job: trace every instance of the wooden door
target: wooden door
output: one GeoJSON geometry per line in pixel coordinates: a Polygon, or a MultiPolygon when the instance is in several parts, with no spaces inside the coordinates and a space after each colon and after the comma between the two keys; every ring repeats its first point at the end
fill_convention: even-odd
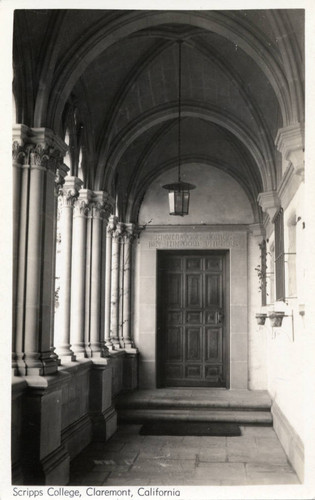
{"type": "Polygon", "coordinates": [[[158,261],[158,320],[157,337],[159,386],[210,386],[219,387],[226,386],[227,360],[225,317],[225,303],[224,298],[226,285],[225,254],[221,252],[174,252],[160,251],[158,261]]]}

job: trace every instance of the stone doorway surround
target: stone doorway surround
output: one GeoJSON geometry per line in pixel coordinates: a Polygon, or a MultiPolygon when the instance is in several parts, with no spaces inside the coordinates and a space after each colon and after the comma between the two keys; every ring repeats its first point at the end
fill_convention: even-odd
{"type": "Polygon", "coordinates": [[[134,328],[135,342],[140,351],[139,366],[139,388],[156,388],[156,344],[157,320],[156,316],[157,306],[157,250],[228,250],[227,263],[230,276],[230,288],[227,292],[228,300],[227,308],[230,333],[230,379],[228,389],[248,389],[248,289],[247,262],[248,258],[247,243],[248,225],[198,225],[176,226],[171,226],[147,226],[140,234],[135,250],[135,302],[134,306],[135,314],[134,328]]]}

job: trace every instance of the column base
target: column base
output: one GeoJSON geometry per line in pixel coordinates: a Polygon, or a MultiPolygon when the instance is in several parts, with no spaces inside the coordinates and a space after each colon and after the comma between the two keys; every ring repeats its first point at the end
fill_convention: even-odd
{"type": "Polygon", "coordinates": [[[47,357],[47,353],[39,354],[41,353],[26,353],[23,362],[19,362],[19,372],[21,375],[32,376],[41,376],[50,375],[56,373],[58,368],[58,363],[57,358],[50,357],[50,352],[47,357]]]}
{"type": "Polygon", "coordinates": [[[122,349],[122,348],[120,344],[120,340],[118,339],[113,339],[112,342],[113,350],[117,351],[122,349]]]}
{"type": "Polygon", "coordinates": [[[102,349],[100,344],[96,345],[91,345],[86,348],[86,356],[89,358],[96,358],[98,359],[103,357],[102,349]]]}
{"type": "Polygon", "coordinates": [[[73,357],[73,361],[81,360],[86,358],[86,354],[84,350],[84,352],[78,352],[74,351],[73,357]]]}

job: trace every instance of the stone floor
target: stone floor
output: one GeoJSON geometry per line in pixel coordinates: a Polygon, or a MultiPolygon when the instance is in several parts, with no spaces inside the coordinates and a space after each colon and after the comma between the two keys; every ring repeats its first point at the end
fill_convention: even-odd
{"type": "Polygon", "coordinates": [[[151,436],[138,435],[141,425],[121,425],[115,435],[106,443],[91,443],[72,463],[71,468],[70,485],[94,486],[169,485],[215,485],[242,485],[299,484],[299,480],[291,467],[272,427],[246,426],[241,427],[242,435],[238,437],[151,436]]]}

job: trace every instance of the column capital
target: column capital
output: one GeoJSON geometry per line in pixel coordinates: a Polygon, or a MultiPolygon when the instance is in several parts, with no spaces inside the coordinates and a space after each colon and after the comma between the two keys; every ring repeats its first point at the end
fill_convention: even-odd
{"type": "Polygon", "coordinates": [[[72,176],[68,176],[64,179],[64,183],[62,187],[60,188],[59,193],[60,198],[62,203],[62,206],[73,206],[74,200],[79,196],[79,192],[81,188],[83,183],[78,177],[72,176]]]}
{"type": "Polygon", "coordinates": [[[284,162],[283,174],[286,169],[289,163],[291,163],[297,175],[303,175],[304,169],[304,124],[298,122],[283,128],[279,129],[275,140],[275,144],[277,148],[282,155],[284,162]]]}
{"type": "Polygon", "coordinates": [[[124,237],[125,241],[130,241],[128,242],[132,243],[136,235],[135,226],[136,228],[135,224],[131,223],[125,223],[124,226],[124,237]]]}
{"type": "Polygon", "coordinates": [[[278,195],[277,191],[270,191],[266,192],[263,192],[259,194],[257,200],[263,211],[263,212],[267,213],[271,221],[274,217],[277,211],[281,205],[280,199],[278,195]]]}
{"type": "Polygon", "coordinates": [[[118,217],[112,214],[112,215],[109,216],[107,227],[107,233],[111,234],[115,231],[117,223],[118,223],[118,217]]]}
{"type": "Polygon", "coordinates": [[[91,206],[90,208],[90,203],[93,197],[93,192],[90,190],[86,189],[80,189],[79,194],[78,198],[74,201],[74,216],[87,216],[89,213],[91,206]]]}
{"type": "Polygon", "coordinates": [[[92,205],[93,217],[98,217],[108,221],[113,209],[113,207],[110,196],[106,192],[100,191],[94,191],[93,193],[92,202],[91,200],[92,205]]]}
{"type": "Polygon", "coordinates": [[[115,229],[113,232],[113,239],[117,239],[120,240],[124,235],[125,228],[125,224],[121,222],[117,222],[116,225],[115,229]]]}
{"type": "Polygon", "coordinates": [[[16,149],[16,144],[21,147],[25,147],[34,153],[32,160],[37,163],[41,160],[45,160],[47,155],[52,160],[58,161],[59,163],[63,163],[62,159],[66,153],[68,148],[67,144],[51,130],[47,128],[31,128],[23,124],[14,125],[12,134],[14,147],[16,149]]]}

